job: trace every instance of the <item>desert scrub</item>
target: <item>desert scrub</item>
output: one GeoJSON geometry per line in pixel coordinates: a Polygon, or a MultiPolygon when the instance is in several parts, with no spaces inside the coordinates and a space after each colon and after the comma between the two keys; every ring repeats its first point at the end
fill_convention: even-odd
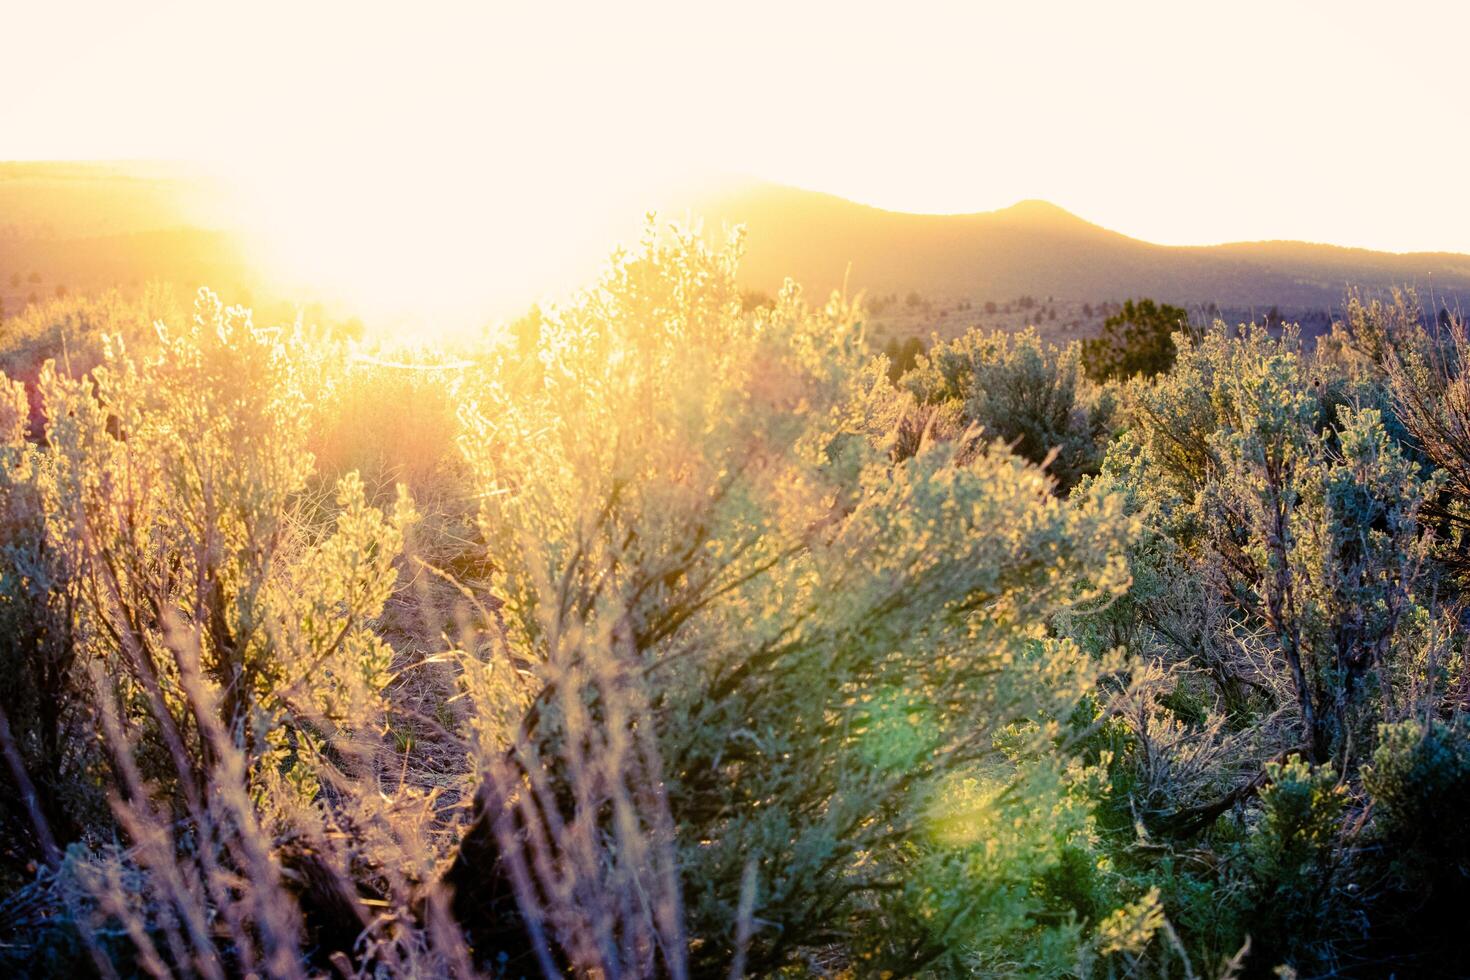
{"type": "MultiPolygon", "coordinates": [[[[1086,815],[1053,758],[1060,724],[1103,666],[1072,648],[1034,655],[1042,621],[1057,610],[1110,598],[1127,584],[1120,551],[1133,529],[1114,500],[1100,495],[1075,506],[1054,496],[1048,474],[994,442],[960,456],[955,444],[933,443],[908,460],[892,462],[900,408],[881,359],[867,356],[853,311],[836,299],[814,310],[789,286],[771,307],[745,312],[734,279],[735,252],[652,235],[577,303],[544,316],[534,350],[508,351],[467,414],[464,444],[483,499],[481,526],[497,568],[506,668],[466,667],[481,695],[481,816],[450,879],[480,897],[499,874],[544,970],[728,972],[731,962],[759,974],[840,939],[864,969],[962,968],[971,944],[1047,942],[1074,953],[1086,930],[1049,925],[1062,900],[1042,898],[1050,857],[1012,870],[978,858],[964,826],[981,815],[958,800],[965,779],[982,780],[1006,798],[1005,820],[1066,806],[1086,815]],[[957,916],[935,908],[924,880],[939,866],[945,870],[957,916]]],[[[481,934],[477,952],[528,942],[504,931],[481,934]]]]}
{"type": "Polygon", "coordinates": [[[307,445],[315,461],[318,480],[329,481],[349,472],[358,472],[376,502],[391,503],[397,484],[406,485],[418,500],[464,494],[463,460],[456,443],[462,380],[475,363],[456,357],[449,351],[400,351],[336,343],[314,396],[315,403],[307,445]]]}
{"type": "Polygon", "coordinates": [[[1406,721],[1383,727],[1379,734],[1379,744],[1363,774],[1365,787],[1374,799],[1374,831],[1382,839],[1392,843],[1390,854],[1405,882],[1463,878],[1470,868],[1470,852],[1458,838],[1446,839],[1439,831],[1455,820],[1470,800],[1470,738],[1437,720],[1426,723],[1406,721]]]}
{"type": "Polygon", "coordinates": [[[1373,924],[1387,943],[1439,969],[1450,970],[1460,961],[1463,925],[1459,912],[1470,899],[1470,848],[1458,829],[1470,800],[1470,744],[1460,720],[1456,726],[1437,719],[1404,721],[1382,727],[1371,763],[1363,770],[1363,784],[1372,801],[1372,822],[1368,830],[1366,852],[1358,870],[1365,886],[1377,882],[1378,903],[1373,924]]]}
{"type": "Polygon", "coordinates": [[[1297,755],[1283,763],[1266,764],[1267,785],[1261,794],[1262,818],[1245,844],[1251,879],[1251,901],[1246,923],[1260,954],[1273,959],[1301,957],[1297,963],[1304,967],[1315,965],[1311,953],[1305,953],[1319,937],[1332,937],[1345,927],[1338,919],[1344,910],[1333,894],[1342,819],[1347,799],[1346,789],[1330,764],[1314,768],[1297,755]]]}
{"type": "Polygon", "coordinates": [[[386,652],[365,626],[380,610],[396,574],[391,563],[414,512],[404,497],[391,518],[364,504],[361,480],[350,474],[339,483],[335,532],[322,535],[299,524],[294,507],[313,464],[304,446],[311,402],[299,383],[305,354],[292,347],[292,338],[254,327],[243,310],[224,310],[212,296],[201,294],[191,324],[173,334],[161,327],[157,349],[140,361],[115,348],[88,379],[72,379],[44,369],[41,385],[57,472],[44,497],[51,540],[80,542],[79,566],[87,581],[89,625],[113,675],[128,682],[118,696],[150,702],[163,739],[188,745],[191,722],[181,707],[185,656],[219,693],[224,730],[253,760],[265,756],[287,715],[334,727],[370,711],[386,665],[386,652]],[[180,644],[198,647],[185,655],[180,644]]]}
{"type": "MultiPolygon", "coordinates": [[[[1108,765],[1111,796],[1099,809],[1108,848],[1124,876],[1158,888],[1168,921],[1201,963],[1232,962],[1248,937],[1251,968],[1288,962],[1304,969],[1347,969],[1372,942],[1398,959],[1411,945],[1391,938],[1407,919],[1397,912],[1365,805],[1377,754],[1396,746],[1392,771],[1411,755],[1403,745],[1418,743],[1382,724],[1426,715],[1459,718],[1460,655],[1446,637],[1459,631],[1454,599],[1446,603],[1445,546],[1438,536],[1450,478],[1427,463],[1383,365],[1416,357],[1426,339],[1400,324],[1371,357],[1336,343],[1314,358],[1303,351],[1293,327],[1274,337],[1257,328],[1216,325],[1197,335],[1175,334],[1178,358],[1171,371],[1121,388],[1120,416],[1125,425],[1098,475],[1073,494],[1117,494],[1145,526],[1128,551],[1132,583],[1125,596],[1101,612],[1065,616],[1062,631],[1093,652],[1121,643],[1151,665],[1136,676],[1135,696],[1120,701],[1108,765]],[[1390,929],[1374,940],[1366,923],[1375,915],[1390,929]]],[[[1404,782],[1428,787],[1428,773],[1404,782]]]]}
{"type": "Polygon", "coordinates": [[[148,345],[153,340],[154,325],[160,321],[177,322],[187,315],[186,304],[180,301],[170,286],[150,284],[139,299],[130,302],[114,291],[93,297],[83,296],[48,299],[0,322],[0,372],[26,385],[30,398],[30,436],[40,437],[44,426],[38,382],[43,364],[53,360],[62,374],[80,378],[102,361],[105,336],[124,337],[129,344],[148,345]]]}
{"type": "Polygon", "coordinates": [[[44,492],[54,472],[54,457],[28,441],[32,413],[24,384],[0,377],[0,635],[6,638],[0,660],[7,681],[0,689],[0,742],[14,794],[4,795],[6,874],[14,874],[36,859],[55,866],[60,860],[59,846],[76,837],[83,827],[107,818],[103,798],[86,776],[99,759],[89,739],[84,694],[87,682],[80,655],[81,580],[76,574],[76,543],[47,540],[44,492]]]}
{"type": "MultiPolygon", "coordinates": [[[[146,355],[130,355],[117,337],[106,338],[102,363],[82,378],[43,366],[39,384],[47,419],[44,448],[27,444],[16,421],[19,388],[7,382],[5,480],[26,491],[6,496],[7,521],[26,519],[38,555],[8,548],[0,575],[8,614],[23,616],[32,633],[65,634],[65,656],[31,644],[66,674],[56,712],[90,730],[100,749],[81,780],[106,786],[119,832],[135,846],[116,858],[75,857],[65,865],[97,898],[91,926],[122,922],[143,967],[215,975],[239,968],[288,977],[302,970],[302,914],[283,875],[279,842],[301,834],[302,814],[318,806],[324,782],[343,767],[360,766],[381,720],[391,652],[371,628],[397,581],[396,557],[415,511],[404,493],[389,514],[368,505],[355,473],[338,481],[335,510],[324,527],[301,520],[301,493],[313,462],[304,447],[311,401],[301,382],[315,371],[311,353],[290,332],[255,328],[247,314],[200,292],[191,322],[159,330],[146,355]],[[64,616],[22,589],[40,574],[59,580],[64,616]],[[117,886],[119,874],[138,884],[117,886]]],[[[39,838],[62,827],[31,817],[39,838]]],[[[27,734],[21,757],[44,757],[27,734]]]]}
{"type": "Polygon", "coordinates": [[[1112,449],[1097,487],[1109,491],[1122,488],[1132,508],[1149,515],[1148,549],[1136,551],[1134,607],[1150,632],[1136,639],[1191,653],[1190,663],[1211,672],[1234,711],[1248,710],[1247,689],[1274,702],[1287,695],[1295,701],[1301,737],[1316,761],[1372,745],[1376,722],[1403,710],[1391,692],[1410,682],[1433,589],[1432,536],[1423,512],[1441,486],[1393,439],[1380,409],[1337,405],[1327,412],[1320,394],[1329,387],[1302,354],[1292,329],[1275,339],[1256,329],[1235,338],[1218,325],[1193,342],[1183,335],[1175,371],[1153,383],[1134,383],[1126,409],[1131,429],[1112,449]]]}
{"type": "Polygon", "coordinates": [[[1085,475],[1097,471],[1108,436],[1112,406],[1108,393],[1090,386],[1082,375],[1077,345],[1060,348],[1043,342],[1032,328],[1018,334],[974,330],[948,343],[935,343],[927,354],[918,355],[915,367],[898,382],[923,406],[958,405],[965,423],[979,427],[987,438],[1001,440],[1024,458],[1045,465],[1065,494],[1085,475]]]}
{"type": "Polygon", "coordinates": [[[1308,355],[1291,331],[1176,334],[1177,363],[1157,376],[1091,388],[1070,349],[979,334],[940,346],[895,385],[844,300],[810,304],[795,286],[754,305],[737,288],[737,250],[652,232],[580,297],[457,356],[356,358],[350,344],[303,328],[263,329],[204,293],[192,319],[89,342],[96,361],[0,383],[0,837],[0,969],[204,975],[769,975],[818,969],[850,975],[1201,976],[1390,964],[1454,972],[1465,861],[1445,832],[1464,805],[1466,677],[1452,519],[1461,505],[1451,442],[1435,445],[1426,419],[1458,425],[1458,352],[1396,321],[1362,343],[1308,355]]]}

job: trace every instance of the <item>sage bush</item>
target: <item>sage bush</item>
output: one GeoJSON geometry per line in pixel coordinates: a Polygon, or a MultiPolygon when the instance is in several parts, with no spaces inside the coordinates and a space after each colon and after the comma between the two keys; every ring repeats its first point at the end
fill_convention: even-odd
{"type": "Polygon", "coordinates": [[[0,963],[14,975],[280,976],[894,976],[1197,977],[1463,973],[1456,932],[1469,863],[1453,832],[1466,803],[1465,523],[1469,450],[1463,324],[1426,322],[1410,299],[1348,301],[1344,321],[1314,350],[1296,332],[1221,325],[1174,334],[1172,364],[1086,378],[1077,348],[982,332],[935,344],[901,375],[871,351],[860,306],[787,287],[757,304],[740,289],[738,237],[720,245],[654,226],[577,297],[453,350],[393,350],[296,324],[269,328],[202,291],[193,305],[67,299],[0,324],[0,725],[0,963]]]}

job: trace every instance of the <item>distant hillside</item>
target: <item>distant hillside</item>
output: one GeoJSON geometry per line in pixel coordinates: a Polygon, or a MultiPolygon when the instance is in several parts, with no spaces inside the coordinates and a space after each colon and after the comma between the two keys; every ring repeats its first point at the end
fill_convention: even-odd
{"type": "Polygon", "coordinates": [[[83,237],[30,240],[0,240],[0,269],[11,277],[22,276],[19,284],[4,288],[19,290],[27,287],[28,274],[34,271],[40,274],[36,281],[43,289],[60,284],[74,289],[132,285],[145,280],[160,279],[193,285],[237,282],[245,275],[237,244],[229,233],[190,227],[181,227],[83,237]]]}
{"type": "Polygon", "coordinates": [[[0,239],[61,239],[108,236],[186,226],[220,227],[227,223],[225,204],[228,198],[224,183],[195,173],[183,166],[164,163],[60,162],[0,162],[0,239]]]}
{"type": "Polygon", "coordinates": [[[788,276],[821,293],[844,285],[872,293],[913,290],[946,298],[1006,298],[1025,295],[1082,301],[1144,296],[1179,304],[1239,307],[1331,308],[1339,305],[1349,283],[1369,290],[1416,286],[1422,299],[1470,306],[1470,256],[1448,253],[1395,254],[1293,242],[1257,242],[1204,247],[1172,247],[1152,244],[1101,228],[1044,201],[1027,201],[999,211],[958,215],[922,215],[885,211],[825,194],[757,183],[692,204],[690,212],[704,215],[707,230],[738,222],[747,225],[747,256],[742,276],[751,287],[772,292],[788,276]]]}
{"type": "MultiPolygon", "coordinates": [[[[750,289],[773,294],[789,275],[819,299],[835,287],[868,293],[874,333],[885,336],[951,335],[972,326],[1012,330],[1033,324],[1057,341],[1094,334],[1115,301],[1142,295],[1196,309],[1211,307],[1230,319],[1255,317],[1274,307],[1320,332],[1350,284],[1372,291],[1414,285],[1426,303],[1470,310],[1470,256],[1443,253],[1393,254],[1291,242],[1257,242],[1204,247],[1162,247],[1107,230],[1042,201],[1027,201],[999,211],[964,215],[923,215],[885,211],[821,193],[748,181],[716,194],[688,194],[661,202],[663,216],[701,220],[709,234],[738,223],[747,226],[747,250],[741,278],[750,289]]],[[[0,163],[0,308],[12,314],[48,296],[116,290],[132,295],[153,279],[184,288],[210,284],[230,301],[322,300],[311,282],[287,288],[253,266],[238,206],[225,183],[176,165],[153,163],[0,163]]],[[[539,298],[528,285],[524,294],[501,297],[510,309],[523,308],[539,298]]],[[[634,205],[624,217],[631,239],[641,224],[634,205]]]]}
{"type": "Polygon", "coordinates": [[[207,284],[232,296],[246,296],[255,279],[243,256],[237,236],[226,228],[223,185],[168,164],[46,163],[0,163],[0,307],[10,313],[63,292],[95,294],[114,288],[132,296],[153,280],[189,289],[207,284]]]}

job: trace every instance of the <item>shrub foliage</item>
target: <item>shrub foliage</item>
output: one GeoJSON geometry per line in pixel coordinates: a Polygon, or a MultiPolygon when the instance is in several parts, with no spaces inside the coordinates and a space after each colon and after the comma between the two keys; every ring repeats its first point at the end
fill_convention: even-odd
{"type": "Polygon", "coordinates": [[[905,372],[869,352],[859,311],[838,298],[810,304],[795,285],[755,303],[737,285],[738,248],[652,230],[575,301],[524,318],[503,336],[417,364],[297,327],[264,329],[203,291],[188,318],[172,306],[62,299],[0,328],[0,505],[0,959],[7,972],[235,976],[795,975],[1220,976],[1295,971],[1452,973],[1463,967],[1455,931],[1470,864],[1455,828],[1470,799],[1463,595],[1470,405],[1463,396],[1464,328],[1423,323],[1411,301],[1349,304],[1346,321],[1312,352],[1291,328],[1177,332],[1180,310],[1129,303],[1098,343],[1057,349],[1030,332],[938,341],[905,372]]]}

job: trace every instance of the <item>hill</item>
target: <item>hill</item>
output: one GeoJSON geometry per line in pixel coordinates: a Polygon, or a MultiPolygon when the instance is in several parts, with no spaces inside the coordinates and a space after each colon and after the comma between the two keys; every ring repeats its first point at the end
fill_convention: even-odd
{"type": "Polygon", "coordinates": [[[1222,308],[1331,308],[1339,305],[1349,284],[1372,290],[1413,285],[1425,300],[1470,305],[1470,256],[1448,253],[1397,254],[1296,242],[1257,242],[1197,247],[1159,246],[1102,228],[1044,201],[1026,201],[998,211],[955,215],[929,215],[886,211],[826,194],[767,184],[747,184],[689,205],[691,212],[704,214],[707,227],[741,223],[747,227],[747,257],[742,277],[753,289],[774,290],[789,275],[810,289],[862,288],[871,293],[916,291],[941,298],[1007,299],[1024,295],[1090,302],[1142,295],[1182,305],[1216,304],[1222,308]]]}
{"type": "Polygon", "coordinates": [[[136,297],[150,281],[166,282],[188,289],[205,284],[243,298],[256,283],[226,209],[227,193],[223,185],[167,163],[0,163],[0,308],[13,314],[31,303],[60,294],[93,294],[112,289],[136,297]]]}
{"type": "MultiPolygon", "coordinates": [[[[1273,308],[1313,332],[1323,329],[1350,285],[1373,291],[1414,286],[1426,304],[1470,309],[1470,256],[1444,253],[1395,254],[1296,242],[1258,242],[1198,247],[1164,247],[1108,230],[1044,201],[1027,201],[993,212],[951,215],[900,213],[859,204],[832,195],[746,180],[717,192],[670,194],[660,211],[669,218],[698,218],[709,233],[740,223],[748,229],[742,286],[772,295],[789,275],[818,299],[834,288],[868,293],[871,328],[880,337],[957,333],[972,326],[1009,330],[1033,324],[1055,340],[1091,335],[1119,299],[1144,296],[1237,319],[1254,318],[1273,308]]],[[[118,290],[135,295],[152,279],[189,289],[207,283],[234,302],[305,300],[255,266],[244,214],[225,182],[170,164],[0,163],[0,307],[11,313],[54,295],[118,290]]],[[[516,310],[542,299],[529,284],[504,286],[525,293],[500,297],[503,309],[516,310]]],[[[640,223],[631,206],[618,224],[634,238],[640,223]]],[[[482,261],[493,268],[495,253],[488,248],[482,261]]]]}

